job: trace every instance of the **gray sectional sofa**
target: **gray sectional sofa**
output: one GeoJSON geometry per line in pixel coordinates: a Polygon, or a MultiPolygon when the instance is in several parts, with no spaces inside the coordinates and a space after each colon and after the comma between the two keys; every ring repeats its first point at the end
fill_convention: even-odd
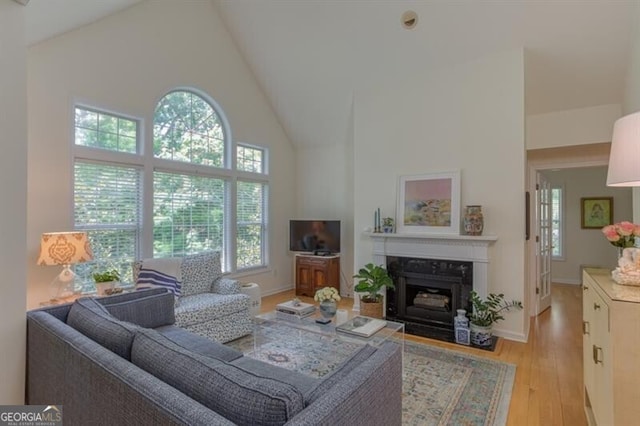
{"type": "Polygon", "coordinates": [[[318,379],[255,360],[229,347],[175,326],[174,297],[162,289],[153,289],[103,298],[82,298],[73,303],[34,310],[27,313],[27,379],[26,404],[62,405],[64,423],[70,425],[336,425],[400,425],[401,420],[402,356],[399,344],[388,342],[380,347],[364,346],[330,374],[318,379]]]}

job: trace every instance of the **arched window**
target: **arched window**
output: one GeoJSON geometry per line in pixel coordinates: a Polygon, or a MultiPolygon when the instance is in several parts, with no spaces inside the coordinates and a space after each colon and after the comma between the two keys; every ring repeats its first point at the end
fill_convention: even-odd
{"type": "Polygon", "coordinates": [[[79,105],[75,105],[74,172],[74,227],[87,232],[94,248],[95,260],[79,267],[87,291],[93,289],[89,274],[96,269],[119,269],[125,283],[131,279],[131,262],[136,259],[150,257],[182,256],[209,250],[221,250],[224,272],[233,272],[266,266],[267,259],[268,153],[264,147],[232,141],[228,123],[221,108],[206,95],[190,89],[176,89],[161,98],[153,112],[153,133],[143,138],[143,120],[79,105]]]}
{"type": "Polygon", "coordinates": [[[171,92],[162,98],[156,107],[154,116],[153,149],[155,157],[165,159],[221,168],[225,166],[226,131],[223,119],[210,102],[192,91],[179,90],[171,92]]]}

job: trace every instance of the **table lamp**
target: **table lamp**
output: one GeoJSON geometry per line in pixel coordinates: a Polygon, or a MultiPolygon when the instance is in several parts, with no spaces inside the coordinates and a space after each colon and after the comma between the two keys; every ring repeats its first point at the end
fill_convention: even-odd
{"type": "Polygon", "coordinates": [[[63,269],[57,277],[52,281],[50,291],[53,300],[70,296],[74,293],[74,286],[76,274],[69,268],[73,264],[86,262],[94,259],[86,232],[56,232],[54,233],[43,233],[41,239],[40,253],[37,263],[39,265],[62,265],[63,269]]]}

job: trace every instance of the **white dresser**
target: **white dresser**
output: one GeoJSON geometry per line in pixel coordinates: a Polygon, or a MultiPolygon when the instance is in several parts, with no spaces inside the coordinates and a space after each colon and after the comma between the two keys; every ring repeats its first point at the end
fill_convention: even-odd
{"type": "Polygon", "coordinates": [[[618,285],[611,279],[610,270],[586,268],[583,273],[583,356],[584,378],[584,405],[589,425],[608,426],[618,425],[623,426],[640,424],[640,287],[618,285]]]}

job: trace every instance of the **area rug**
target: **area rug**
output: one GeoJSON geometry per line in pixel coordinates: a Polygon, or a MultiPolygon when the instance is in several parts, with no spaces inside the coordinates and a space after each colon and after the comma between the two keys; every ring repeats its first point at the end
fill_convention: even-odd
{"type": "MultiPolygon", "coordinates": [[[[515,372],[515,366],[424,344],[404,341],[403,415],[403,425],[502,425],[506,424],[515,372]]],[[[337,336],[324,336],[296,330],[292,334],[292,328],[275,324],[261,330],[257,348],[251,335],[227,344],[263,361],[315,377],[323,377],[358,349],[358,344],[345,342],[337,336]]]]}

